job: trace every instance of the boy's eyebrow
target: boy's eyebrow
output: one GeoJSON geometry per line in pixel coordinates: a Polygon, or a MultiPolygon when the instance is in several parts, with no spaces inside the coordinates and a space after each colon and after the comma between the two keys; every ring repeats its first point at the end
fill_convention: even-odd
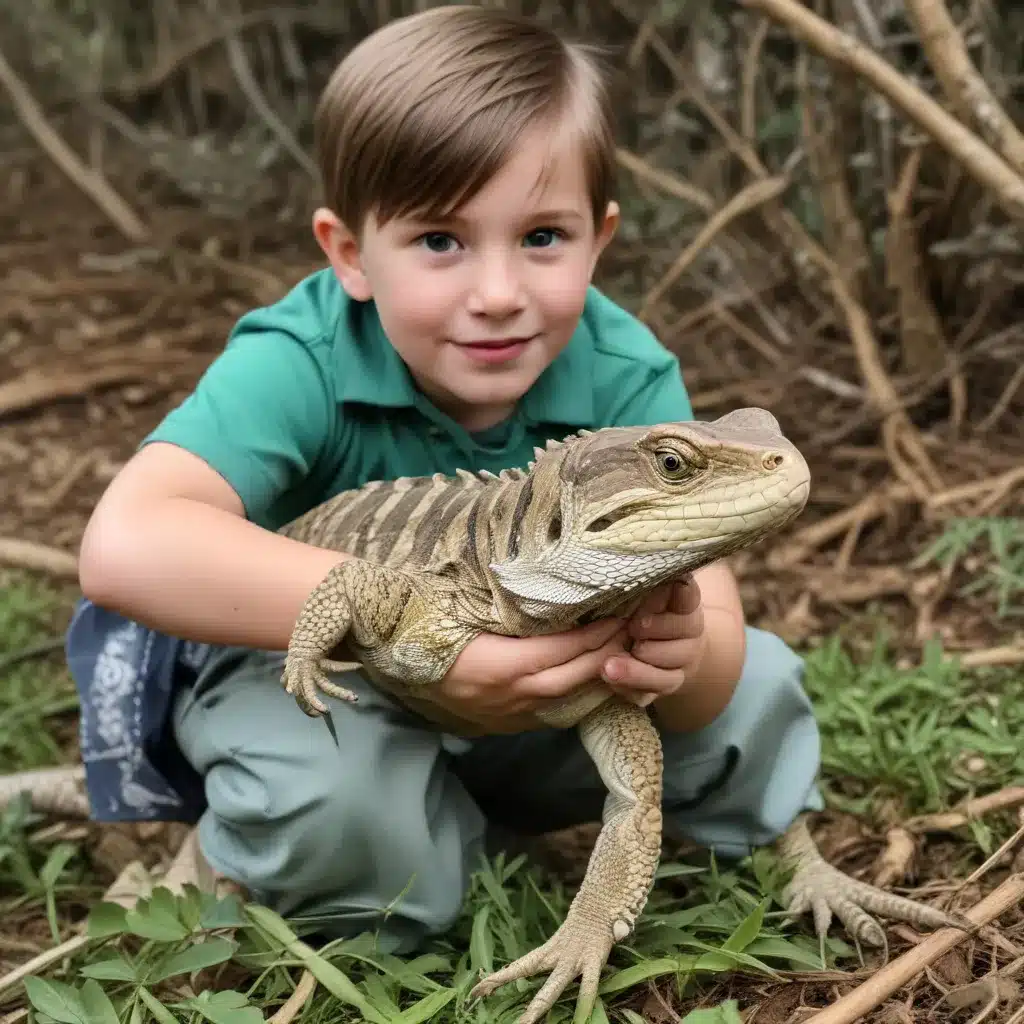
{"type": "MultiPolygon", "coordinates": [[[[563,208],[553,208],[532,212],[523,218],[524,222],[534,222],[556,220],[571,220],[582,221],[586,218],[577,209],[565,207],[563,208]]],[[[422,227],[427,225],[450,226],[462,226],[467,223],[466,219],[455,213],[449,215],[432,217],[415,216],[408,218],[409,225],[417,227],[422,227]]]]}
{"type": "Polygon", "coordinates": [[[576,209],[566,208],[553,208],[546,210],[542,210],[530,215],[528,220],[555,220],[559,219],[568,220],[584,220],[585,218],[576,209]]]}

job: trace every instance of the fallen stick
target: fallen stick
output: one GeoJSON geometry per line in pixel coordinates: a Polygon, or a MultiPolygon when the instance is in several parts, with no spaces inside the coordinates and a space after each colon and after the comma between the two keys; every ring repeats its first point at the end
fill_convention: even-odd
{"type": "Polygon", "coordinates": [[[903,828],[915,833],[946,831],[964,826],[969,822],[993,811],[1004,810],[1020,805],[1024,805],[1024,787],[1005,788],[967,801],[958,808],[951,811],[924,815],[905,821],[903,828]]]}
{"type": "Polygon", "coordinates": [[[78,580],[78,565],[77,558],[69,552],[30,541],[0,537],[0,563],[12,567],[45,572],[56,577],[74,580],[78,580]]]}
{"type": "Polygon", "coordinates": [[[288,999],[271,1017],[267,1018],[268,1024],[289,1024],[301,1011],[312,996],[317,984],[316,978],[309,970],[305,968],[294,991],[288,999]]]}
{"type": "Polygon", "coordinates": [[[0,418],[6,415],[23,412],[56,399],[79,397],[97,388],[128,382],[150,379],[153,371],[152,365],[123,365],[109,366],[79,372],[48,375],[29,371],[0,386],[0,418]]]}
{"type": "Polygon", "coordinates": [[[817,549],[843,533],[855,524],[861,526],[885,513],[892,504],[902,503],[912,500],[913,496],[908,487],[902,484],[892,484],[888,488],[870,493],[854,505],[795,532],[784,545],[777,548],[769,554],[767,561],[770,568],[777,570],[789,568],[797,564],[817,549]]]}
{"type": "Polygon", "coordinates": [[[971,668],[982,667],[1014,665],[1024,663],[1024,645],[1005,645],[997,647],[967,652],[958,656],[962,666],[971,668]]]}
{"type": "Polygon", "coordinates": [[[924,503],[928,508],[932,509],[985,495],[994,490],[1000,492],[1012,487],[1020,482],[1024,482],[1024,467],[1016,467],[1000,474],[968,482],[928,496],[924,503]]]}
{"type": "Polygon", "coordinates": [[[666,193],[685,202],[691,203],[707,213],[712,213],[716,205],[711,196],[694,186],[686,182],[671,172],[654,167],[641,157],[624,148],[617,148],[615,152],[617,162],[623,167],[631,172],[639,179],[656,186],[666,193]]]}
{"type": "Polygon", "coordinates": [[[141,242],[149,238],[149,231],[137,215],[119,194],[115,192],[102,175],[85,165],[48,122],[40,106],[0,50],[0,85],[8,94],[15,112],[22,123],[39,145],[67,177],[103,212],[125,237],[134,242],[141,242]]]}
{"type": "MultiPolygon", "coordinates": [[[[822,1011],[805,1019],[803,1024],[852,1024],[880,1005],[890,996],[945,953],[967,938],[972,932],[956,928],[943,928],[924,937],[919,944],[878,970],[875,975],[822,1011]]],[[[1017,873],[1009,877],[996,889],[963,915],[976,928],[989,924],[1010,908],[1024,901],[1024,873],[1017,873]]]]}

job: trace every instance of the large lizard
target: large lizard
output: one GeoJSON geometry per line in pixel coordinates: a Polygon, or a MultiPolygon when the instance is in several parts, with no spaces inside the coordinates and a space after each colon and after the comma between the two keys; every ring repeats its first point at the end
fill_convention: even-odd
{"type": "MultiPolygon", "coordinates": [[[[452,732],[464,726],[431,702],[429,693],[472,639],[485,631],[514,637],[554,632],[607,615],[629,615],[652,589],[764,539],[793,520],[806,505],[810,484],[809,466],[769,412],[743,408],[711,422],[692,421],[587,431],[548,444],[525,469],[380,481],[338,494],[281,529],[286,536],[354,556],[336,565],[309,597],[294,624],[282,683],[310,717],[328,711],[317,690],[353,702],[355,694],[327,678],[327,672],[353,666],[336,655],[352,657],[378,685],[452,732]]],[[[513,980],[550,972],[520,1019],[520,1024],[536,1023],[578,976],[577,1019],[587,1019],[597,996],[599,978],[613,945],[631,935],[651,890],[662,847],[662,749],[650,711],[618,697],[599,679],[587,689],[547,705],[537,714],[541,725],[576,729],[608,790],[601,827],[581,884],[562,924],[544,944],[479,981],[471,993],[478,998],[513,980]]],[[[858,942],[884,946],[884,932],[867,911],[930,927],[961,923],[939,911],[856,881],[824,862],[801,815],[777,843],[794,874],[782,897],[791,914],[811,910],[821,939],[835,912],[858,942]]],[[[87,802],[70,787],[68,801],[58,800],[53,770],[37,786],[26,776],[5,779],[0,791],[28,788],[38,806],[87,813],[87,802]]]]}

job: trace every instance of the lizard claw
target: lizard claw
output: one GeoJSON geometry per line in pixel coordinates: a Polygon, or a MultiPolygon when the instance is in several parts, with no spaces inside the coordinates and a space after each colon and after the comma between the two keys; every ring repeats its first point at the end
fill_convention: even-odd
{"type": "Polygon", "coordinates": [[[582,975],[579,990],[574,1021],[587,1021],[596,1002],[601,972],[613,944],[612,936],[592,920],[581,917],[570,909],[563,923],[546,942],[529,953],[479,981],[470,994],[471,1000],[484,997],[505,984],[547,971],[550,975],[518,1020],[518,1024],[534,1024],[548,1012],[567,986],[578,976],[582,975]]]}
{"type": "Polygon", "coordinates": [[[331,682],[327,677],[325,670],[351,666],[347,663],[333,661],[318,654],[290,650],[287,655],[283,675],[283,682],[286,692],[294,697],[301,710],[310,717],[317,717],[327,713],[328,709],[317,694],[318,690],[328,695],[350,703],[357,703],[358,697],[352,690],[331,682]]]}
{"type": "Polygon", "coordinates": [[[952,927],[970,930],[973,926],[967,918],[889,892],[851,877],[827,862],[822,856],[811,838],[805,821],[798,820],[783,839],[782,848],[794,871],[782,895],[782,902],[791,918],[810,910],[823,956],[825,940],[833,915],[837,916],[859,949],[861,944],[887,950],[886,934],[873,914],[908,923],[920,929],[952,927]]]}

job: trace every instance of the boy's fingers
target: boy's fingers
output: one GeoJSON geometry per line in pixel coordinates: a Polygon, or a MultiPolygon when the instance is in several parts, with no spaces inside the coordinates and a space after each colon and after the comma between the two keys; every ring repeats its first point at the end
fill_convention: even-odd
{"type": "Polygon", "coordinates": [[[631,617],[635,620],[665,612],[669,607],[672,596],[673,584],[666,584],[656,588],[643,600],[631,617]]]}
{"type": "Polygon", "coordinates": [[[644,693],[668,694],[678,689],[684,681],[685,675],[680,667],[663,668],[639,661],[629,656],[615,656],[607,666],[602,665],[602,678],[618,692],[629,699],[634,699],[644,693]]]}
{"type": "Polygon", "coordinates": [[[630,624],[630,633],[638,643],[645,640],[666,641],[699,637],[704,630],[704,618],[702,608],[698,608],[694,613],[683,615],[667,612],[651,616],[630,624]]]}
{"type": "Polygon", "coordinates": [[[692,666],[700,659],[703,643],[700,636],[660,641],[639,641],[632,647],[630,660],[661,669],[678,669],[682,666],[692,666]]]}
{"type": "Polygon", "coordinates": [[[524,638],[511,638],[510,643],[515,645],[511,650],[510,661],[514,660],[515,668],[508,666],[515,677],[539,674],[553,668],[566,666],[578,658],[601,648],[625,626],[622,619],[606,618],[579,628],[560,633],[524,638]]]}
{"type": "Polygon", "coordinates": [[[688,615],[693,613],[699,608],[701,601],[701,594],[699,585],[691,576],[685,580],[674,583],[668,603],[668,610],[677,614],[688,615]]]}
{"type": "Polygon", "coordinates": [[[603,665],[610,657],[623,653],[623,637],[615,637],[600,648],[580,655],[569,662],[523,677],[519,682],[519,691],[528,696],[553,699],[566,696],[585,685],[601,679],[603,665]]]}

